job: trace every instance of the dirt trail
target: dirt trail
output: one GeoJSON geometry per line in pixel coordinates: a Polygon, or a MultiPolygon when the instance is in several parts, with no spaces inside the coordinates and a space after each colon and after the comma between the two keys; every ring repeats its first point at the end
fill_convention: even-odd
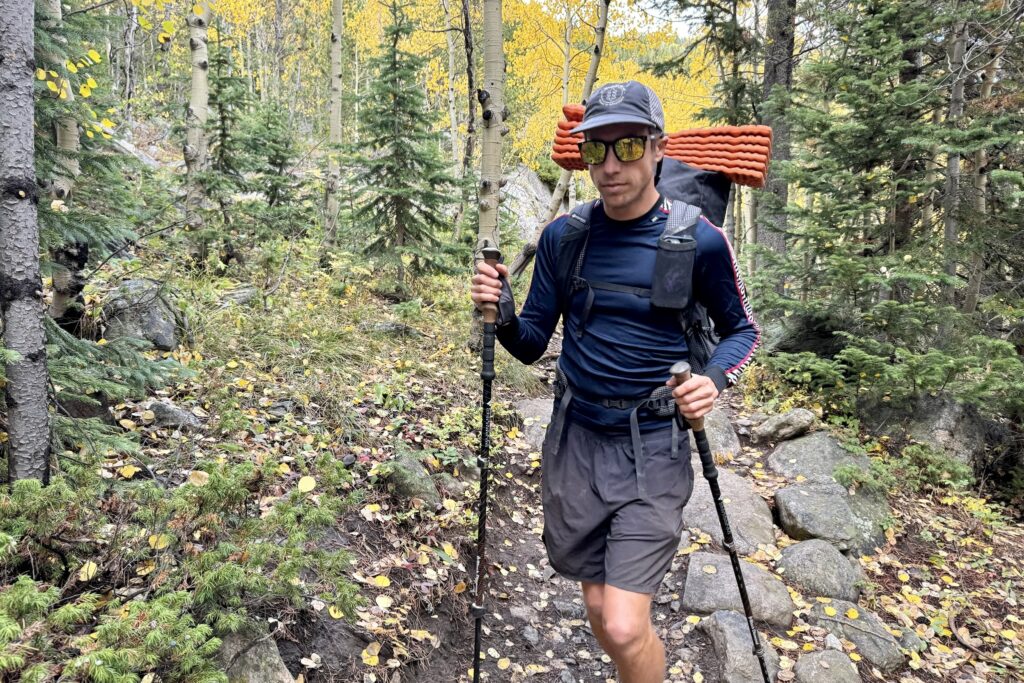
{"type": "MultiPolygon", "coordinates": [[[[481,680],[502,681],[535,681],[539,683],[616,682],[614,666],[600,648],[590,629],[578,584],[562,578],[549,567],[542,541],[541,475],[538,452],[502,452],[494,454],[491,503],[488,514],[488,561],[492,568],[487,597],[483,649],[488,655],[482,666],[481,680]]],[[[721,679],[707,637],[685,622],[686,616],[679,604],[688,558],[682,555],[676,558],[654,602],[653,619],[666,648],[666,657],[672,682],[694,681],[694,673],[701,672],[706,683],[715,683],[721,679]]],[[[450,631],[445,642],[428,661],[402,673],[401,683],[468,682],[473,644],[473,623],[468,616],[450,631]]],[[[553,372],[553,363],[537,370],[553,372]]],[[[476,550],[466,546],[467,556],[472,556],[476,550]]],[[[468,608],[468,591],[463,602],[468,608]]]]}

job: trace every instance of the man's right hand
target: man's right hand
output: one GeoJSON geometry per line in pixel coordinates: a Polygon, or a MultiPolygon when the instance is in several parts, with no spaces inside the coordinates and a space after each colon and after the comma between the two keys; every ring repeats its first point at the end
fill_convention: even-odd
{"type": "Polygon", "coordinates": [[[506,264],[497,264],[494,268],[481,260],[477,264],[477,273],[472,277],[471,297],[475,305],[479,309],[485,304],[489,303],[498,304],[502,288],[501,276],[507,279],[509,273],[506,264]]]}

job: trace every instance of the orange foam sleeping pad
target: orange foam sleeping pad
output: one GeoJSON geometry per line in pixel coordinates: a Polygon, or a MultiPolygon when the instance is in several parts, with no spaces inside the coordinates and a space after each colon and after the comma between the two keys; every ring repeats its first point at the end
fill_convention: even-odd
{"type": "MultiPolygon", "coordinates": [[[[759,188],[764,186],[771,154],[772,131],[769,126],[751,125],[747,126],[721,126],[708,128],[690,129],[668,134],[667,156],[704,170],[721,172],[735,183],[759,188]]],[[[583,136],[572,132],[583,118],[584,106],[577,104],[563,106],[564,119],[558,122],[551,157],[562,168],[579,171],[587,170],[579,154],[577,144],[583,140],[583,136]]]]}

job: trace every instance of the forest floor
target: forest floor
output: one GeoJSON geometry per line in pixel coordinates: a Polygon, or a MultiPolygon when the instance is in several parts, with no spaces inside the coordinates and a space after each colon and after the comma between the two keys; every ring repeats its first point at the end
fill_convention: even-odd
{"type": "MultiPolygon", "coordinates": [[[[205,420],[200,434],[191,436],[155,427],[145,401],[120,403],[113,412],[124,428],[139,432],[146,462],[185,489],[208,481],[193,472],[217,472],[234,464],[255,463],[260,475],[248,479],[244,514],[269,524],[282,509],[301,521],[331,510],[326,530],[298,537],[298,552],[315,556],[328,543],[351,558],[340,573],[327,576],[304,570],[289,580],[304,596],[293,605],[257,599],[249,612],[269,620],[292,672],[306,682],[443,683],[468,680],[474,628],[467,611],[472,597],[476,492],[472,475],[480,434],[478,358],[464,347],[470,323],[468,280],[424,279],[415,301],[398,303],[377,292],[378,276],[355,259],[340,259],[328,273],[317,267],[316,245],[298,245],[277,282],[248,304],[228,304],[226,295],[244,283],[228,278],[172,279],[193,320],[192,339],[172,354],[195,374],[157,393],[205,420]],[[388,473],[396,455],[416,451],[432,474],[447,480],[438,509],[397,499],[389,492],[388,473]],[[317,651],[307,626],[344,624],[355,646],[345,655],[317,651]],[[345,598],[347,581],[359,591],[355,600],[345,598]],[[343,461],[347,475],[336,476],[334,467],[343,461]]],[[[914,628],[929,649],[909,656],[907,668],[885,677],[861,661],[862,679],[915,683],[1019,680],[1024,668],[1024,628],[1020,607],[1024,531],[997,506],[963,491],[930,490],[897,496],[888,546],[861,561],[870,581],[861,603],[895,626],[914,628]]],[[[484,673],[490,681],[615,681],[614,670],[590,632],[577,585],[558,577],[548,566],[541,540],[540,457],[525,441],[521,419],[512,407],[519,398],[546,396],[551,359],[526,369],[501,351],[498,357],[492,432],[492,500],[488,515],[488,588],[484,634],[484,673]]],[[[665,643],[671,682],[720,680],[707,638],[694,628],[701,616],[681,612],[679,602],[689,551],[711,545],[707,535],[694,531],[690,550],[681,550],[655,602],[654,621],[665,643]]],[[[218,541],[250,542],[232,535],[239,521],[204,521],[196,536],[144,548],[169,570],[153,574],[150,561],[123,567],[135,590],[154,590],[218,541]]],[[[824,648],[824,635],[798,621],[792,630],[767,631],[783,658],[783,680],[789,680],[798,654],[824,648]]],[[[771,482],[762,482],[764,453],[744,442],[748,465],[724,464],[756,482],[771,505],[771,482]]],[[[138,475],[113,458],[101,466],[109,480],[124,485],[138,475]]],[[[756,410],[749,397],[732,391],[725,400],[735,416],[756,410]]],[[[171,536],[197,528],[171,517],[163,532],[171,536]]],[[[250,567],[273,581],[281,564],[250,567]]],[[[187,589],[196,579],[186,571],[180,585],[187,589]]],[[[251,561],[243,551],[234,561],[251,561]]]]}

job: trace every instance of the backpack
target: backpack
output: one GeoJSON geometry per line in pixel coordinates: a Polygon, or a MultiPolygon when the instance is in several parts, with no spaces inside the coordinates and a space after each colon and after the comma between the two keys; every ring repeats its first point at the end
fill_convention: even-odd
{"type": "Polygon", "coordinates": [[[561,238],[557,250],[555,276],[557,290],[561,297],[563,316],[567,315],[568,307],[572,294],[583,289],[589,290],[576,334],[581,337],[585,330],[596,289],[629,293],[652,299],[652,305],[678,316],[690,354],[689,361],[695,373],[702,373],[719,341],[705,308],[692,297],[693,260],[696,248],[695,229],[702,212],[698,207],[678,199],[672,202],[669,217],[659,241],[659,252],[666,241],[675,246],[673,250],[682,253],[689,252],[689,266],[672,269],[656,268],[656,282],[652,283],[652,289],[631,287],[605,282],[588,282],[580,277],[588,239],[591,215],[596,201],[582,204],[574,208],[569,217],[566,229],[561,238]],[[659,305],[654,302],[659,298],[672,300],[669,305],[659,305]],[[682,278],[680,270],[689,270],[682,278]]]}

